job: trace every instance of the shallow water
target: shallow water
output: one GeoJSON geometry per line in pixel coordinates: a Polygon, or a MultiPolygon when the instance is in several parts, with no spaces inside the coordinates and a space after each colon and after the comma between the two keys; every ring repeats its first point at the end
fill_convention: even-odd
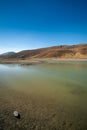
{"type": "Polygon", "coordinates": [[[0,129],[7,130],[39,130],[87,130],[87,76],[87,62],[83,61],[73,61],[71,62],[67,61],[60,62],[62,61],[56,62],[50,61],[44,64],[26,66],[14,65],[0,65],[0,129]],[[15,119],[13,116],[13,111],[15,110],[19,111],[20,115],[21,115],[21,119],[15,119]]]}

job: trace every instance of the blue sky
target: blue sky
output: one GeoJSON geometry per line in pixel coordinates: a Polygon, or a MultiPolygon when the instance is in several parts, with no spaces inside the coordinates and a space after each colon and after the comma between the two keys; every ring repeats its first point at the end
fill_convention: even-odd
{"type": "Polygon", "coordinates": [[[0,0],[0,53],[6,52],[9,51],[18,51],[26,49],[32,49],[50,46],[61,45],[66,44],[70,44],[87,43],[87,0],[0,0]]]}

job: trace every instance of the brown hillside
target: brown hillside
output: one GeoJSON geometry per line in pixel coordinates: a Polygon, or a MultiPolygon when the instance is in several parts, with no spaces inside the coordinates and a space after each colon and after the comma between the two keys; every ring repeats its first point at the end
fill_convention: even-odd
{"type": "Polygon", "coordinates": [[[36,58],[78,58],[80,59],[87,58],[87,44],[77,44],[79,45],[65,46],[56,46],[45,48],[38,49],[32,50],[26,50],[16,53],[15,55],[2,57],[2,58],[7,59],[23,59],[21,60],[36,58]]]}

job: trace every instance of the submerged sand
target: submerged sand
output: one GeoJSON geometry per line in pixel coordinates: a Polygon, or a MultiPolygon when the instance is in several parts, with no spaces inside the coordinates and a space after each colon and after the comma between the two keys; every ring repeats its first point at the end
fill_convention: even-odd
{"type": "Polygon", "coordinates": [[[38,95],[28,95],[20,94],[16,92],[7,91],[7,95],[4,91],[0,90],[0,125],[0,129],[5,130],[22,130],[26,129],[27,130],[59,130],[57,129],[62,130],[87,130],[87,121],[85,117],[84,118],[84,113],[79,113],[81,112],[76,104],[72,107],[73,106],[62,102],[56,102],[53,100],[48,98],[42,97],[38,95]],[[15,110],[18,110],[21,116],[21,118],[20,119],[16,119],[13,115],[13,111],[15,110]],[[4,98],[2,95],[1,97],[1,93],[5,93],[4,98]]]}
{"type": "MultiPolygon", "coordinates": [[[[9,92],[7,91],[8,94],[5,94],[5,97],[1,97],[0,95],[0,129],[5,130],[43,130],[81,130],[87,130],[87,120],[84,116],[84,114],[83,112],[82,114],[77,105],[76,105],[72,107],[72,104],[71,106],[62,102],[56,102],[53,100],[48,98],[42,97],[38,95],[26,95],[20,94],[16,92],[9,92]],[[16,119],[13,115],[13,111],[15,110],[18,110],[21,116],[21,118],[20,119],[16,119]]],[[[0,92],[1,94],[1,89],[0,92]]]]}

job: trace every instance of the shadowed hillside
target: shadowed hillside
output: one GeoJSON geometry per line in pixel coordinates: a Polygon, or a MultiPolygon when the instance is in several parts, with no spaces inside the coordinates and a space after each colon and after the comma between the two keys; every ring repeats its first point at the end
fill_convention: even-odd
{"type": "Polygon", "coordinates": [[[78,59],[76,58],[82,59],[86,59],[87,57],[87,44],[77,44],[79,45],[65,46],[67,45],[61,46],[63,45],[59,46],[55,46],[46,48],[42,48],[33,50],[27,50],[21,51],[17,53],[14,53],[14,55],[4,55],[3,57],[3,54],[0,58],[3,59],[14,59],[19,60],[17,59],[23,60],[34,59],[38,58],[36,59],[49,58],[65,58],[65,59],[69,58],[78,59]]]}

